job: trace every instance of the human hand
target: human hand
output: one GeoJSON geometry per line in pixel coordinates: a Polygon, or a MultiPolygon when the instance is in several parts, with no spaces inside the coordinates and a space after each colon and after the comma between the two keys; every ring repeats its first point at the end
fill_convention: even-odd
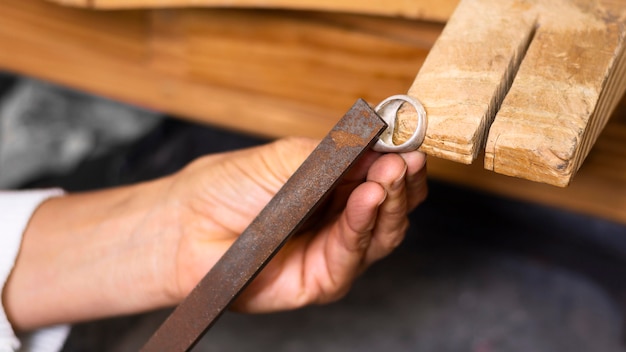
{"type": "MultiPolygon", "coordinates": [[[[287,243],[236,300],[233,308],[247,312],[264,312],[295,308],[312,303],[326,303],[343,297],[358,274],[374,262],[389,254],[403,239],[408,225],[407,214],[426,197],[425,156],[419,152],[383,155],[370,151],[341,182],[321,211],[316,214],[315,222],[322,225],[295,236],[287,243]]],[[[182,300],[260,211],[316,146],[316,140],[290,138],[249,150],[205,157],[195,162],[175,176],[171,191],[179,205],[175,222],[180,224],[180,237],[172,277],[178,279],[168,287],[175,301],[182,300]]]]}
{"type": "MultiPolygon", "coordinates": [[[[28,330],[50,324],[75,322],[122,314],[130,314],[176,304],[183,299],[262,209],[316,146],[316,140],[289,138],[255,148],[202,157],[174,175],[135,185],[50,199],[36,210],[24,234],[22,245],[12,273],[4,288],[2,298],[9,319],[17,330],[28,330]]],[[[265,312],[300,307],[307,304],[331,302],[344,295],[357,275],[370,265],[391,252],[403,239],[408,224],[406,215],[426,197],[425,155],[418,152],[382,155],[372,152],[364,156],[337,188],[322,212],[317,212],[319,228],[293,236],[235,302],[234,309],[247,312],[265,312]]]]}

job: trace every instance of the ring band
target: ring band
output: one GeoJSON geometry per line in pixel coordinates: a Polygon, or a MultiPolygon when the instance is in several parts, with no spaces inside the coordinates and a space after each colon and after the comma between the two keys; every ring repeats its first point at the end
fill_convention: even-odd
{"type": "Polygon", "coordinates": [[[427,122],[425,109],[421,103],[416,99],[407,95],[395,95],[389,97],[376,106],[374,110],[388,125],[387,129],[383,132],[373,147],[373,150],[385,153],[395,152],[396,153],[417,150],[423,142],[426,134],[427,122]],[[414,108],[417,113],[417,126],[410,138],[401,144],[397,145],[393,143],[393,132],[395,127],[398,110],[404,103],[408,103],[414,108]]]}

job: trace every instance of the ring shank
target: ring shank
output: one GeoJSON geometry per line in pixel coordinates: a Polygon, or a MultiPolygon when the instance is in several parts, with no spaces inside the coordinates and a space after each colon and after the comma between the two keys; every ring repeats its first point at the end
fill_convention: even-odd
{"type": "Polygon", "coordinates": [[[376,143],[373,147],[373,150],[385,153],[398,153],[416,150],[420,147],[424,140],[426,134],[427,122],[425,109],[421,103],[416,99],[407,95],[395,95],[387,98],[377,105],[374,109],[387,124],[388,126],[376,143]],[[410,138],[402,143],[397,145],[393,143],[393,132],[395,128],[397,115],[398,111],[404,103],[410,104],[415,110],[417,114],[417,125],[413,133],[410,138]]]}

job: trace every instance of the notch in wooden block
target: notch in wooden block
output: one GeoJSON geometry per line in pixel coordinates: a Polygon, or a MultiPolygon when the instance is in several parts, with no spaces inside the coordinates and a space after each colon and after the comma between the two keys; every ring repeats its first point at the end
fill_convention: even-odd
{"type": "MultiPolygon", "coordinates": [[[[626,30],[626,2],[612,0],[464,0],[460,4],[427,58],[408,93],[421,100],[427,112],[429,125],[425,142],[421,149],[429,154],[464,163],[471,163],[485,147],[485,168],[504,174],[559,186],[568,185],[596,140],[626,88],[625,46],[626,30]]],[[[411,121],[415,119],[409,112],[403,112],[396,135],[398,143],[406,138],[403,131],[412,131],[411,121]]]]}
{"type": "Polygon", "coordinates": [[[500,173],[559,186],[567,186],[570,182],[599,135],[626,88],[624,47],[626,4],[613,1],[596,1],[582,2],[559,0],[539,1],[533,5],[539,16],[539,28],[511,88],[490,130],[485,152],[485,168],[500,173]]]}
{"type": "MultiPolygon", "coordinates": [[[[428,154],[468,164],[472,162],[483,149],[488,129],[506,94],[535,31],[536,13],[523,1],[473,0],[460,3],[424,63],[408,93],[421,101],[427,112],[429,125],[426,137],[421,149],[428,154]]],[[[413,131],[411,124],[415,119],[409,111],[402,110],[399,116],[397,140],[405,139],[404,131],[413,131]]]]}

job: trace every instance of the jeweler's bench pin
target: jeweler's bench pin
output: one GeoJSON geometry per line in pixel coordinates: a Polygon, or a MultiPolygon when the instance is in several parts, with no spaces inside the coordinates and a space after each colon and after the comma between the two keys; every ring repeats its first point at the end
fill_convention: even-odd
{"type": "Polygon", "coordinates": [[[393,152],[395,153],[406,152],[416,150],[421,146],[426,134],[427,124],[426,113],[422,104],[416,99],[407,95],[395,95],[387,98],[377,105],[374,110],[384,120],[388,126],[386,130],[381,135],[372,149],[379,152],[389,153],[393,152]],[[417,124],[413,133],[409,139],[402,143],[397,145],[393,143],[393,133],[395,128],[397,115],[398,111],[404,103],[410,104],[415,110],[417,114],[417,124]]]}

